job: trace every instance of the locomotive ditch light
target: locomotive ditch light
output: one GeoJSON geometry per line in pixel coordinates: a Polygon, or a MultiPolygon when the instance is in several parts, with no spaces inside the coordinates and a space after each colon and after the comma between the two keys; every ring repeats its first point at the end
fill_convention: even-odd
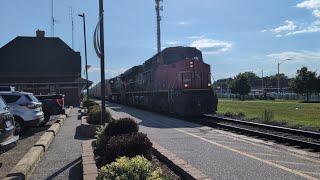
{"type": "Polygon", "coordinates": [[[211,87],[211,83],[208,83],[208,87],[211,87]]]}
{"type": "Polygon", "coordinates": [[[184,87],[187,88],[188,86],[188,84],[184,84],[184,87]]]}
{"type": "Polygon", "coordinates": [[[193,65],[190,64],[190,68],[193,68],[193,65]]]}

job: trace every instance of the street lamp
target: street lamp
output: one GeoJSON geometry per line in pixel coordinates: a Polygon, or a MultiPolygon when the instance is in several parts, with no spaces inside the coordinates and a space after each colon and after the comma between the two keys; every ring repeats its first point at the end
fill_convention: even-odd
{"type": "Polygon", "coordinates": [[[83,21],[84,37],[85,54],[85,64],[86,80],[86,84],[87,98],[89,98],[89,92],[88,77],[88,70],[87,57],[87,53],[86,38],[86,27],[85,18],[85,14],[83,13],[78,15],[80,17],[82,17],[83,21]]]}
{"type": "Polygon", "coordinates": [[[280,71],[279,73],[280,69],[280,65],[287,61],[293,60],[289,58],[287,59],[285,59],[278,63],[278,95],[280,92],[280,71]]]}

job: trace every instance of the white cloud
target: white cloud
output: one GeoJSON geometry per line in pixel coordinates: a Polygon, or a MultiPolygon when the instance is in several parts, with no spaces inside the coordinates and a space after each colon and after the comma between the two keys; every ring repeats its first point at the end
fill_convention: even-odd
{"type": "Polygon", "coordinates": [[[217,40],[206,38],[203,38],[196,40],[191,43],[190,45],[191,47],[195,47],[203,51],[204,54],[217,54],[229,51],[232,47],[233,46],[231,43],[219,40],[217,40]]]}
{"type": "MultiPolygon", "coordinates": [[[[109,78],[119,75],[127,70],[129,68],[106,68],[105,71],[106,77],[109,78]]],[[[92,67],[88,69],[88,72],[91,73],[100,73],[100,67],[92,67]]]]}
{"type": "Polygon", "coordinates": [[[179,44],[179,42],[177,41],[167,41],[166,44],[170,46],[174,46],[179,44]]]}
{"type": "Polygon", "coordinates": [[[274,60],[278,60],[291,59],[295,62],[319,62],[320,60],[320,51],[316,52],[317,51],[284,51],[286,52],[276,53],[275,53],[267,55],[268,58],[274,60]]]}
{"type": "Polygon", "coordinates": [[[177,23],[179,24],[177,25],[185,26],[186,25],[190,25],[191,23],[187,21],[181,21],[177,23]]]}
{"type": "Polygon", "coordinates": [[[262,33],[267,32],[271,32],[277,35],[276,36],[276,37],[280,37],[284,36],[280,34],[291,32],[296,30],[297,28],[297,26],[293,21],[287,20],[283,23],[285,24],[278,27],[271,29],[265,29],[261,31],[262,33]]]}
{"type": "Polygon", "coordinates": [[[304,0],[304,1],[296,5],[297,7],[302,8],[311,9],[315,9],[320,8],[320,0],[304,0]]]}
{"type": "Polygon", "coordinates": [[[274,29],[271,29],[270,31],[275,33],[279,33],[291,31],[294,31],[297,27],[293,21],[287,20],[285,21],[285,25],[280,26],[274,29]]]}
{"type": "Polygon", "coordinates": [[[302,8],[306,9],[311,10],[313,14],[316,18],[320,18],[320,0],[304,0],[304,1],[296,5],[298,8],[302,8]]]}
{"type": "Polygon", "coordinates": [[[189,36],[186,38],[191,39],[200,39],[205,38],[205,35],[201,35],[199,36],[189,36]]]}
{"type": "Polygon", "coordinates": [[[286,24],[273,29],[265,30],[260,31],[263,32],[270,32],[274,33],[276,37],[280,37],[296,35],[300,34],[313,33],[320,32],[320,20],[315,21],[310,24],[306,25],[296,25],[294,22],[290,21],[286,20],[288,21],[285,21],[286,24]]]}

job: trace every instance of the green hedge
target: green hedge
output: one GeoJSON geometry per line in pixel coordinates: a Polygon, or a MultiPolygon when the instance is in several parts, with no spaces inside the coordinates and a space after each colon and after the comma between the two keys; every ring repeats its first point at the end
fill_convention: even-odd
{"type": "Polygon", "coordinates": [[[122,156],[131,157],[129,158],[139,155],[141,155],[148,159],[151,159],[152,144],[146,134],[140,133],[134,133],[130,134],[125,134],[111,137],[106,146],[106,150],[104,154],[105,155],[103,161],[104,165],[105,164],[115,161],[118,158],[122,156]]]}
{"type": "Polygon", "coordinates": [[[141,156],[137,156],[130,159],[127,157],[121,157],[117,159],[116,160],[116,161],[108,165],[102,167],[99,171],[98,179],[105,180],[157,180],[168,179],[164,177],[160,168],[154,168],[152,167],[152,163],[145,158],[141,156]]]}
{"type": "MultiPolygon", "coordinates": [[[[88,117],[87,122],[90,124],[94,124],[98,125],[101,124],[101,112],[100,108],[98,109],[91,110],[88,114],[88,117]]],[[[105,117],[106,117],[105,121],[106,123],[110,122],[112,118],[111,114],[107,109],[105,112],[105,117]]]]}

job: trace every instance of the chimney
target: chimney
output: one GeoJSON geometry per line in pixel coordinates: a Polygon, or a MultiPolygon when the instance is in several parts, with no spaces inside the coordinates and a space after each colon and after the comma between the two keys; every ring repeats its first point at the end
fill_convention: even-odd
{"type": "Polygon", "coordinates": [[[36,37],[44,38],[45,36],[45,31],[43,31],[38,29],[36,32],[36,37]]]}

